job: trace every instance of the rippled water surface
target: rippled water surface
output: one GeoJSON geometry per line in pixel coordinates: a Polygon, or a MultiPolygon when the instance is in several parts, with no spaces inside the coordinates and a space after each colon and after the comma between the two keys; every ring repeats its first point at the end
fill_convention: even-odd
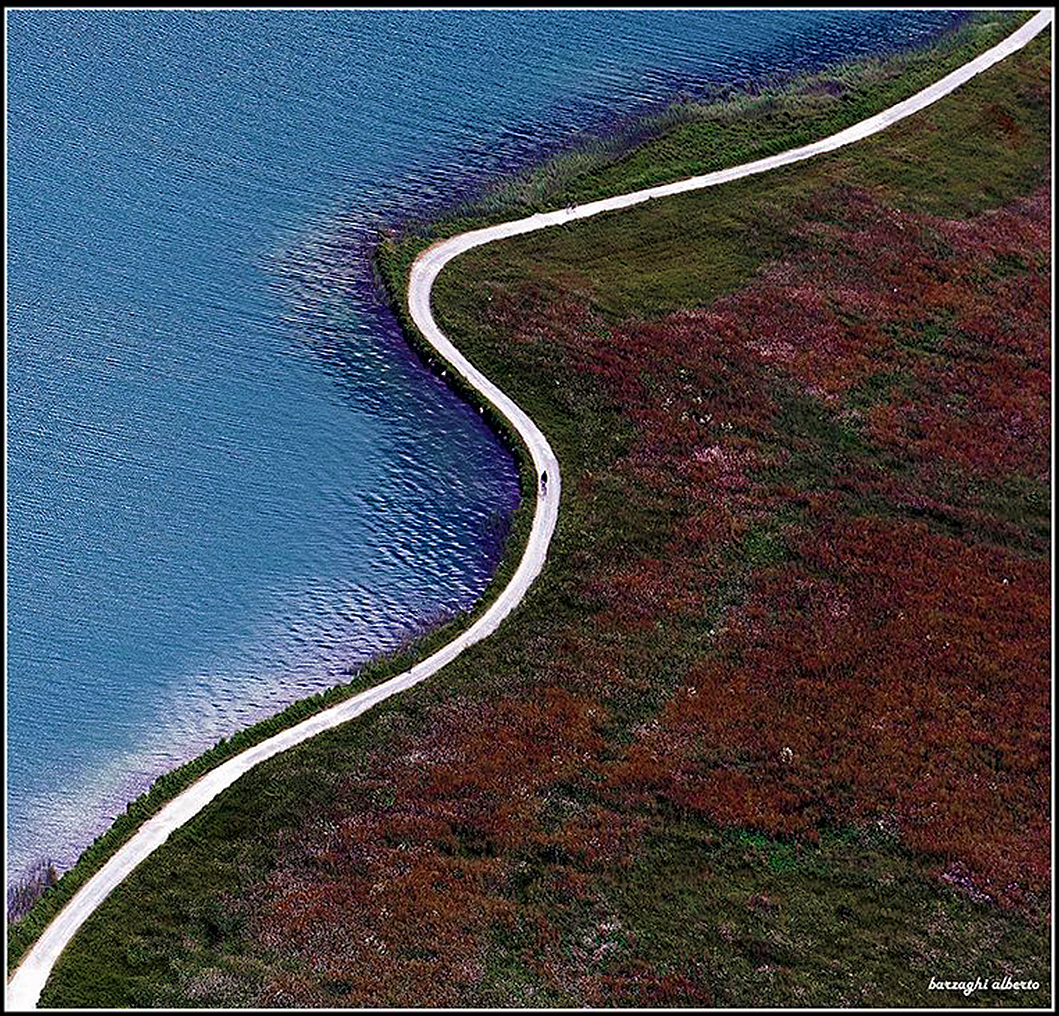
{"type": "Polygon", "coordinates": [[[920,39],[953,23],[951,12],[771,12],[13,12],[8,15],[8,792],[8,869],[16,874],[42,854],[67,864],[149,780],[225,735],[318,689],[443,613],[471,605],[489,581],[504,520],[518,501],[514,465],[480,419],[417,363],[366,284],[365,240],[381,218],[414,212],[589,126],[682,89],[801,68],[920,39]]]}

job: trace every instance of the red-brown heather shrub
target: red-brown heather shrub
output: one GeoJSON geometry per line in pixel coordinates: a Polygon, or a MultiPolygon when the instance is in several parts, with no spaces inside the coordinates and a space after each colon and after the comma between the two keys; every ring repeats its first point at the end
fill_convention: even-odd
{"type": "Polygon", "coordinates": [[[762,574],[729,630],[727,653],[694,669],[654,730],[642,736],[611,775],[611,785],[630,800],[645,794],[659,795],[722,823],[755,826],[774,834],[800,834],[823,820],[841,824],[885,824],[908,846],[928,851],[942,861],[963,861],[980,887],[1001,898],[1017,899],[1021,890],[1038,891],[1048,882],[1050,835],[1045,806],[1050,790],[1048,689],[1050,612],[1047,563],[929,533],[922,525],[837,517],[795,540],[799,561],[762,574]]]}

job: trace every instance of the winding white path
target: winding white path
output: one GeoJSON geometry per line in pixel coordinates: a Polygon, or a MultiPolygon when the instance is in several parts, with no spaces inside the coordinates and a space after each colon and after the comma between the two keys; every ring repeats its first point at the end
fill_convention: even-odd
{"type": "Polygon", "coordinates": [[[130,872],[219,794],[254,766],[320,733],[356,717],[377,704],[433,675],[468,647],[492,633],[523,597],[542,568],[557,519],[560,490],[559,465],[547,441],[530,417],[461,355],[435,323],[430,306],[431,288],[442,268],[459,254],[486,243],[637,204],[655,198],[713,186],[807,159],[869,136],[935,102],[977,74],[1022,47],[1053,21],[1051,9],[1041,11],[1004,41],[912,97],[879,114],[821,141],[744,165],[575,207],[469,232],[436,244],[419,255],[411,269],[408,309],[422,333],[450,363],[498,408],[520,434],[531,454],[538,476],[548,473],[547,493],[539,497],[525,554],[510,583],[478,621],[442,649],[407,672],[316,715],[238,755],[200,778],[153,817],[80,889],[30,949],[7,984],[6,1007],[22,1011],[35,1008],[54,963],[86,919],[130,872]]]}

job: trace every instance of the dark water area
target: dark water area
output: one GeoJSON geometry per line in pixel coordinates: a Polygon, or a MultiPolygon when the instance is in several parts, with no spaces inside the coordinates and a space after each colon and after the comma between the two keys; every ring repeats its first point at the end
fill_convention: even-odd
{"type": "Polygon", "coordinates": [[[155,777],[237,730],[325,687],[439,618],[474,604],[495,569],[501,530],[519,498],[515,466],[495,435],[410,352],[372,285],[367,253],[379,227],[447,204],[489,179],[678,93],[816,68],[849,57],[922,42],[955,23],[953,11],[779,11],[331,12],[275,11],[13,11],[8,17],[7,863],[13,877],[46,854],[66,866],[155,777]]]}

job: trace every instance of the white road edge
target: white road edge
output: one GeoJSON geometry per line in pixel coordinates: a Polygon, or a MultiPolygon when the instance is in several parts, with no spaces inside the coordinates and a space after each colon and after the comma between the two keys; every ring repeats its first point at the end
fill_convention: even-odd
{"type": "Polygon", "coordinates": [[[140,863],[219,794],[256,765],[320,733],[353,719],[373,706],[435,674],[468,647],[490,635],[523,598],[541,569],[557,522],[560,490],[560,468],[551,447],[534,422],[456,349],[434,321],[430,303],[432,285],[443,267],[458,255],[483,244],[623,208],[656,198],[714,186],[795,163],[863,139],[922,109],[1022,47],[1052,22],[1053,10],[1044,9],[1000,43],[903,102],[834,135],[802,147],[736,167],[586,204],[472,231],[435,244],[420,254],[411,268],[408,306],[415,324],[436,350],[510,421],[528,447],[539,479],[547,471],[547,489],[538,499],[527,547],[513,578],[488,610],[469,628],[442,649],[404,673],[281,732],[208,772],[147,821],[71,899],[23,958],[6,987],[6,1007],[20,1012],[35,1008],[55,962],[87,918],[140,863]]]}

